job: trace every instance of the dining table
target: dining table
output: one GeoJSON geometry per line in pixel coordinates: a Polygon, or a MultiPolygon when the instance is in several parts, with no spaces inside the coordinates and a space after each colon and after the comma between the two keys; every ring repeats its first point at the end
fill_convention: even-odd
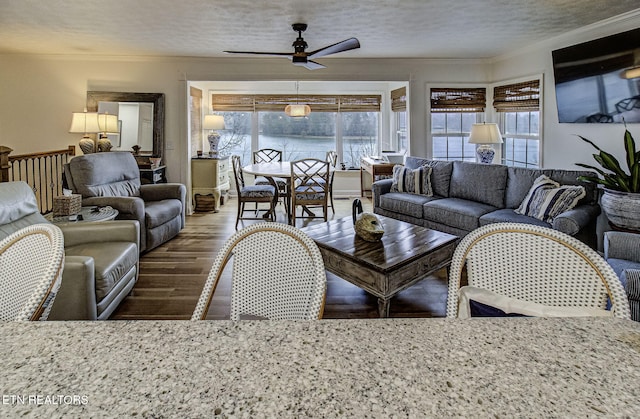
{"type": "Polygon", "coordinates": [[[2,360],[0,417],[179,417],[183,418],[278,417],[475,417],[534,418],[549,417],[640,417],[640,322],[609,318],[523,318],[429,319],[350,319],[299,321],[244,320],[238,321],[133,320],[121,321],[0,322],[0,356],[2,360]]]}

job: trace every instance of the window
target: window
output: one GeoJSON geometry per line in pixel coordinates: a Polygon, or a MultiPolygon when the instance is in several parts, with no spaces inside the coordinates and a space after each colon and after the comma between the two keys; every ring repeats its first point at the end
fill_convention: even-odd
{"type": "Polygon", "coordinates": [[[307,157],[312,157],[325,160],[327,151],[336,150],[340,160],[347,167],[359,168],[361,157],[376,154],[379,137],[379,121],[381,97],[376,95],[240,95],[213,94],[211,100],[213,111],[225,116],[226,132],[222,132],[220,150],[226,154],[239,154],[244,165],[251,161],[252,144],[255,144],[255,149],[272,148],[283,151],[283,159],[289,161],[307,157]],[[286,105],[295,102],[308,104],[311,108],[311,114],[303,118],[293,118],[286,115],[283,111],[286,105]]]}
{"type": "Polygon", "coordinates": [[[264,111],[259,113],[259,131],[258,148],[270,148],[282,151],[282,157],[286,162],[310,157],[325,160],[327,151],[336,150],[336,137],[335,133],[336,121],[336,112],[313,112],[306,118],[293,118],[288,116],[283,112],[264,111]]]}
{"type": "Polygon", "coordinates": [[[499,122],[504,142],[502,148],[502,163],[510,166],[540,168],[540,123],[539,100],[540,91],[538,79],[525,82],[494,87],[494,106],[499,115],[499,122]]]}
{"type": "Polygon", "coordinates": [[[251,149],[252,133],[251,112],[241,112],[225,111],[216,113],[224,115],[225,125],[225,130],[219,132],[221,136],[219,146],[219,152],[223,155],[239,155],[243,164],[248,164],[251,160],[251,149]]]}
{"type": "Polygon", "coordinates": [[[472,124],[478,122],[482,122],[486,98],[486,89],[482,88],[431,88],[431,133],[433,150],[432,158],[442,160],[456,160],[475,161],[475,145],[467,143],[472,124]]]}
{"type": "Polygon", "coordinates": [[[390,146],[393,151],[404,151],[408,150],[407,125],[406,94],[406,86],[392,91],[391,92],[391,109],[394,115],[393,120],[395,131],[395,138],[392,138],[390,146]]]}
{"type": "Polygon", "coordinates": [[[379,112],[341,112],[342,138],[342,161],[347,168],[360,168],[361,157],[375,155],[378,137],[379,123],[379,112]]]}

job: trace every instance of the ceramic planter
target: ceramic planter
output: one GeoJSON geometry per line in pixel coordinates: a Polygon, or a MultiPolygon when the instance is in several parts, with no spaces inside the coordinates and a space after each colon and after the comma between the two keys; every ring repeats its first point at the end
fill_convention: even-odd
{"type": "Polygon", "coordinates": [[[605,214],[611,223],[624,229],[640,230],[640,193],[630,193],[611,190],[605,188],[600,203],[605,214]]]}

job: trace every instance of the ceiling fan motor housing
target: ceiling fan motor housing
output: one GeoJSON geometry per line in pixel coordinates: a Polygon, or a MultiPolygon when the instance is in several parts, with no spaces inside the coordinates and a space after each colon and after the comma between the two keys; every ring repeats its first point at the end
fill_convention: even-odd
{"type": "Polygon", "coordinates": [[[293,64],[302,65],[307,63],[308,61],[307,56],[305,55],[295,55],[295,53],[292,57],[292,60],[293,64]]]}

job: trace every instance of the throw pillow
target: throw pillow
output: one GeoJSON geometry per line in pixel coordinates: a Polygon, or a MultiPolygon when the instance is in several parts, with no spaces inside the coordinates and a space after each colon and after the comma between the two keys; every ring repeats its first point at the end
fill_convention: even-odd
{"type": "Polygon", "coordinates": [[[533,196],[538,190],[543,189],[547,189],[556,188],[560,186],[560,184],[554,181],[545,175],[542,175],[534,180],[533,184],[527,193],[525,197],[519,207],[515,211],[516,213],[526,215],[530,210],[531,201],[533,196]]]}
{"type": "Polygon", "coordinates": [[[404,192],[429,196],[433,196],[433,192],[431,184],[431,176],[432,168],[427,166],[421,166],[416,169],[411,169],[401,165],[395,165],[393,169],[393,174],[392,191],[399,192],[404,192]]]}
{"type": "Polygon", "coordinates": [[[481,317],[501,317],[503,314],[511,316],[517,314],[525,316],[546,317],[560,317],[603,316],[610,317],[614,314],[611,311],[588,307],[571,307],[551,306],[501,295],[483,288],[472,286],[463,286],[458,291],[458,318],[481,317]]]}
{"type": "Polygon", "coordinates": [[[556,216],[575,207],[579,200],[583,198],[586,194],[584,187],[580,186],[559,186],[561,187],[550,189],[540,189],[534,192],[527,206],[528,210],[524,215],[531,216],[551,224],[556,216]]]}

